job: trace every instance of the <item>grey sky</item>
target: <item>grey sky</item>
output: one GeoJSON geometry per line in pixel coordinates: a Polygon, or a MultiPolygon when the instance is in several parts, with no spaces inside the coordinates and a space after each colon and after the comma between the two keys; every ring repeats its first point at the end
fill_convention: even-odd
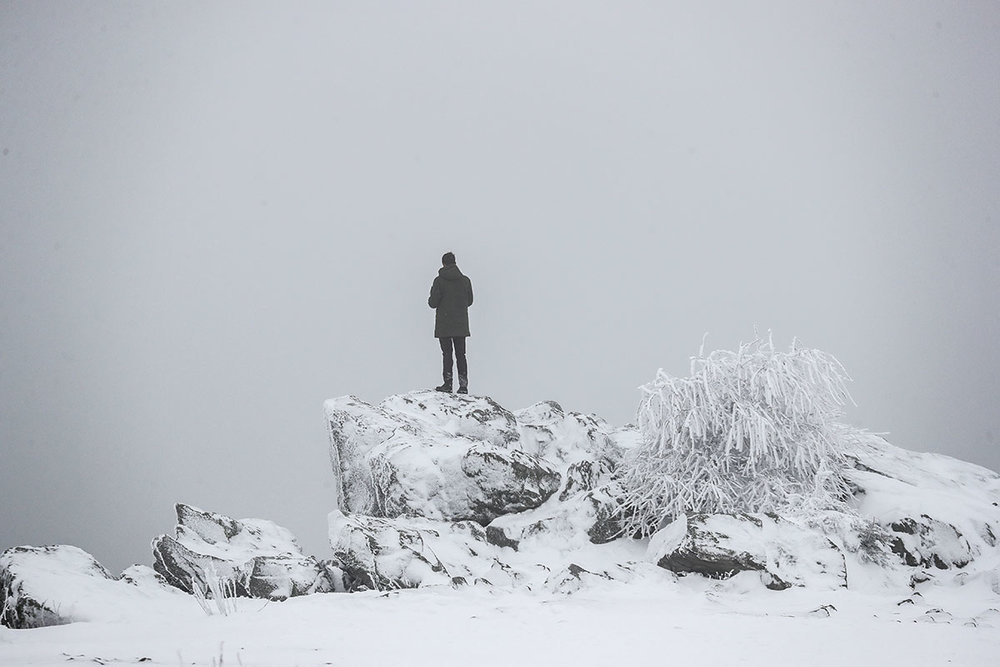
{"type": "Polygon", "coordinates": [[[849,422],[889,433],[891,442],[1000,468],[1000,307],[1000,4],[904,2],[718,3],[581,2],[425,3],[0,3],[0,546],[72,542],[114,569],[151,560],[148,541],[172,528],[175,500],[229,514],[272,519],[294,530],[308,552],[325,553],[325,515],[333,503],[321,402],[350,392],[370,401],[439,383],[439,357],[427,292],[444,250],[453,250],[477,289],[469,348],[471,388],[515,409],[547,398],[623,425],[633,417],[638,391],[660,368],[683,375],[706,330],[709,348],[730,347],[770,327],[783,348],[793,337],[838,356],[855,379],[849,422]]]}

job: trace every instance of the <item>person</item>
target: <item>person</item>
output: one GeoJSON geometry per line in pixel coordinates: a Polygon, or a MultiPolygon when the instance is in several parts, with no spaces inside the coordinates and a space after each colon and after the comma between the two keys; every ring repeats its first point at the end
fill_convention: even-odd
{"type": "Polygon", "coordinates": [[[434,336],[439,339],[443,360],[443,383],[434,389],[444,392],[451,392],[453,388],[452,359],[453,351],[457,365],[459,386],[458,393],[468,394],[468,373],[466,351],[466,338],[470,336],[468,310],[473,302],[473,292],[471,280],[459,270],[454,253],[446,252],[442,257],[442,265],[431,286],[428,305],[436,311],[434,336]]]}

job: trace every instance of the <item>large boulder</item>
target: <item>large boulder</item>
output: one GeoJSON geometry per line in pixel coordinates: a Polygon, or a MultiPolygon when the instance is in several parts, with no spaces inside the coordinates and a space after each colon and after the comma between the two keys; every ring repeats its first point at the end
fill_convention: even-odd
{"type": "Polygon", "coordinates": [[[213,579],[224,581],[236,595],[278,600],[311,593],[343,590],[343,584],[336,567],[303,554],[294,537],[287,529],[262,519],[234,519],[179,503],[176,507],[177,517],[176,536],[158,536],[153,542],[154,568],[169,584],[189,593],[209,591],[213,579]]]}
{"type": "Polygon", "coordinates": [[[390,519],[360,515],[346,515],[336,509],[329,516],[329,535],[334,554],[344,570],[351,589],[387,590],[432,585],[472,584],[478,582],[509,586],[518,578],[517,574],[496,556],[496,548],[487,542],[484,529],[472,521],[446,522],[404,517],[390,519]]]}
{"type": "Polygon", "coordinates": [[[15,547],[0,553],[0,623],[8,627],[23,629],[65,624],[78,621],[124,620],[148,613],[151,604],[176,602],[181,593],[168,587],[146,566],[133,566],[116,579],[91,555],[75,546],[57,545],[40,547],[28,546],[15,547]]]}
{"type": "Polygon", "coordinates": [[[698,514],[680,517],[651,537],[647,553],[649,560],[664,568],[679,574],[695,573],[714,578],[726,578],[741,571],[760,571],[767,587],[779,590],[793,585],[817,588],[835,588],[847,586],[846,564],[842,551],[824,535],[776,516],[766,514],[714,515],[698,514]]]}
{"type": "Polygon", "coordinates": [[[30,628],[64,624],[74,621],[74,609],[64,609],[62,601],[66,596],[66,587],[83,588],[95,588],[114,580],[111,574],[90,555],[79,548],[67,545],[39,547],[15,547],[4,551],[0,558],[0,598],[2,613],[0,620],[5,626],[13,628],[30,628]]]}
{"type": "Polygon", "coordinates": [[[339,508],[345,512],[382,518],[415,517],[455,521],[470,520],[485,524],[500,515],[538,507],[558,490],[561,480],[559,472],[544,460],[515,448],[519,434],[513,415],[488,398],[448,394],[440,392],[418,392],[388,398],[375,408],[349,396],[325,402],[331,441],[331,458],[338,487],[339,508]]]}

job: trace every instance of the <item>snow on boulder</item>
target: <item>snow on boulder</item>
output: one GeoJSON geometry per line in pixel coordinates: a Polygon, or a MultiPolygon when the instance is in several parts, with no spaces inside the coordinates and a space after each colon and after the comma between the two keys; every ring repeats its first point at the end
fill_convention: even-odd
{"type": "Polygon", "coordinates": [[[682,516],[651,536],[646,557],[661,567],[677,573],[696,573],[715,578],[725,578],[742,571],[761,571],[764,583],[770,588],[780,590],[794,585],[815,588],[837,588],[846,586],[846,565],[842,551],[823,535],[776,516],[767,514],[711,515],[698,514],[690,516],[682,516]]]}
{"type": "Polygon", "coordinates": [[[330,455],[336,486],[337,504],[342,510],[367,513],[375,510],[375,492],[372,481],[372,470],[368,456],[373,449],[395,436],[409,435],[418,438],[423,429],[411,420],[402,420],[353,396],[345,396],[326,401],[324,405],[330,442],[330,455]]]}
{"type": "Polygon", "coordinates": [[[163,576],[147,565],[140,565],[136,564],[131,566],[123,571],[118,579],[123,582],[144,590],[165,589],[174,591],[176,587],[171,587],[163,576]]]}
{"type": "Polygon", "coordinates": [[[361,514],[385,518],[404,516],[456,521],[471,520],[485,524],[500,515],[537,507],[554,494],[560,484],[560,475],[544,462],[517,450],[500,448],[492,445],[445,438],[436,441],[428,440],[415,442],[408,438],[393,438],[373,450],[368,457],[375,496],[374,506],[361,514]]]}
{"type": "Polygon", "coordinates": [[[325,405],[330,432],[331,459],[338,484],[338,497],[341,511],[384,518],[405,516],[457,521],[472,520],[485,524],[501,514],[521,511],[542,505],[560,486],[561,475],[545,461],[511,446],[519,436],[513,416],[489,398],[464,396],[431,391],[389,397],[376,408],[350,396],[327,401],[325,405]]]}
{"type": "Polygon", "coordinates": [[[66,624],[79,621],[120,620],[147,614],[152,604],[184,597],[177,591],[163,586],[147,568],[136,566],[128,569],[118,581],[91,555],[75,546],[58,545],[41,547],[27,546],[15,547],[0,553],[0,623],[11,628],[23,629],[66,624]]]}
{"type": "Polygon", "coordinates": [[[544,503],[560,486],[560,474],[543,461],[517,450],[509,450],[477,445],[466,451],[461,460],[461,469],[467,481],[466,496],[469,502],[469,519],[486,524],[502,514],[514,513],[538,507],[544,503]]]}
{"type": "Polygon", "coordinates": [[[571,563],[565,567],[551,574],[545,582],[544,587],[551,592],[570,595],[586,588],[603,584],[614,579],[612,575],[607,572],[593,572],[575,563],[571,563]]]}
{"type": "Polygon", "coordinates": [[[305,594],[343,589],[338,572],[328,564],[303,554],[294,537],[288,530],[269,521],[260,519],[234,519],[179,503],[176,507],[177,516],[176,537],[160,536],[153,540],[154,568],[169,584],[191,594],[197,586],[201,592],[207,591],[211,577],[229,581],[237,595],[278,600],[305,594]]]}
{"type": "Polygon", "coordinates": [[[387,413],[403,418],[411,418],[435,430],[439,430],[451,435],[488,443],[504,448],[517,441],[520,435],[514,415],[489,397],[455,394],[433,391],[418,391],[413,393],[389,396],[380,403],[379,408],[387,413]]]}
{"type": "Polygon", "coordinates": [[[906,517],[890,522],[889,527],[892,532],[891,550],[899,556],[906,565],[944,569],[951,567],[963,568],[972,560],[969,541],[953,526],[925,515],[916,518],[906,517]]]}
{"type": "Polygon", "coordinates": [[[605,544],[621,536],[622,528],[619,509],[617,484],[612,483],[584,493],[575,494],[568,500],[548,504],[534,511],[500,516],[486,527],[487,540],[500,547],[510,547],[517,551],[524,549],[568,548],[581,547],[587,544],[605,544]]]}
{"type": "Polygon", "coordinates": [[[471,584],[480,581],[491,584],[510,585],[519,577],[512,569],[496,557],[496,549],[487,542],[484,529],[473,521],[443,522],[419,518],[400,518],[390,519],[359,515],[346,515],[337,510],[329,513],[329,535],[334,554],[344,570],[350,588],[383,590],[433,585],[471,584]]]}
{"type": "Polygon", "coordinates": [[[582,461],[598,462],[602,461],[605,467],[614,468],[621,462],[625,448],[631,446],[638,431],[633,427],[615,429],[603,419],[597,416],[565,411],[556,401],[542,401],[514,413],[520,433],[519,447],[525,451],[546,459],[562,469],[582,461]]]}
{"type": "Polygon", "coordinates": [[[940,568],[963,567],[983,554],[997,552],[1000,531],[1000,475],[988,469],[943,455],[912,452],[893,446],[878,436],[870,436],[859,441],[848,457],[854,466],[846,472],[853,489],[852,505],[860,516],[873,520],[890,534],[892,550],[905,565],[940,568]]]}
{"type": "Polygon", "coordinates": [[[63,609],[59,581],[70,581],[78,587],[93,588],[114,579],[109,572],[90,555],[79,548],[67,545],[42,547],[16,547],[5,551],[0,557],[0,598],[3,624],[12,628],[30,628],[64,624],[74,621],[72,611],[63,609]]]}

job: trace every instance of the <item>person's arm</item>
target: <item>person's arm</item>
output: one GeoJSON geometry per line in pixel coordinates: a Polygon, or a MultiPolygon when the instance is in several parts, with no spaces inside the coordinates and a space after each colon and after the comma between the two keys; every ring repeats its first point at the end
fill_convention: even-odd
{"type": "Polygon", "coordinates": [[[437,308],[440,303],[442,297],[439,282],[439,278],[436,277],[432,284],[428,301],[429,308],[437,308]]]}
{"type": "Polygon", "coordinates": [[[473,304],[473,300],[474,298],[472,284],[470,279],[467,279],[467,305],[470,306],[473,304]]]}

